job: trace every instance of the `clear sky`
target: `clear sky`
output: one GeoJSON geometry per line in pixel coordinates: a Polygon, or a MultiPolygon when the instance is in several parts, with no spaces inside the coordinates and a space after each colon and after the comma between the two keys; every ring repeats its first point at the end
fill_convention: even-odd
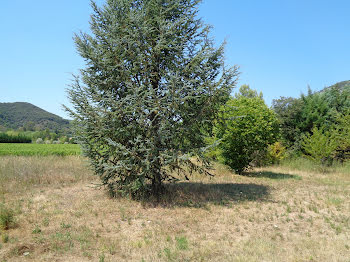
{"type": "MultiPolygon", "coordinates": [[[[263,92],[266,102],[271,105],[272,99],[282,96],[298,97],[301,92],[306,92],[308,84],[314,91],[337,82],[350,79],[350,0],[204,0],[200,7],[200,15],[205,22],[213,26],[212,35],[218,44],[227,39],[226,60],[228,65],[239,65],[241,73],[239,84],[249,84],[252,88],[263,92]]],[[[65,91],[70,82],[71,73],[77,73],[78,69],[84,67],[84,61],[77,55],[72,38],[75,31],[88,31],[91,11],[89,0],[62,0],[58,1],[36,0],[1,0],[0,15],[0,102],[8,102],[23,101],[32,103],[50,112],[67,117],[60,104],[68,104],[65,91]]],[[[98,0],[97,3],[103,3],[103,0],[98,0]]]]}

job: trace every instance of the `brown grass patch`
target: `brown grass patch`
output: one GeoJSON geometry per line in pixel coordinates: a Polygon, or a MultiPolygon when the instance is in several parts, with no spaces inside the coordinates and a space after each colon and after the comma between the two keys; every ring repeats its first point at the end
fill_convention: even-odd
{"type": "Polygon", "coordinates": [[[217,165],[216,176],[212,179],[195,175],[192,181],[168,186],[169,194],[161,199],[161,205],[150,205],[126,199],[110,199],[104,190],[93,188],[92,183],[96,182],[84,163],[84,159],[77,157],[1,157],[0,162],[1,199],[4,205],[14,210],[17,226],[7,231],[9,238],[7,243],[1,243],[0,260],[11,261],[186,261],[349,261],[350,247],[350,175],[343,173],[321,174],[290,170],[282,167],[259,169],[247,176],[237,176],[221,165],[217,165]]]}

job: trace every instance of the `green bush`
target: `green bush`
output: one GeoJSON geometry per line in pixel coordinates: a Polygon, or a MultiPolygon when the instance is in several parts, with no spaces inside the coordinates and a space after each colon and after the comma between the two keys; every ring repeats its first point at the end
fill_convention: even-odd
{"type": "Polygon", "coordinates": [[[3,243],[5,243],[9,242],[9,235],[5,233],[3,233],[1,237],[3,243]]]}
{"type": "Polygon", "coordinates": [[[281,142],[276,142],[273,144],[268,146],[267,153],[267,162],[270,164],[277,164],[281,162],[286,156],[286,147],[283,146],[281,142]]]}
{"type": "Polygon", "coordinates": [[[240,95],[235,99],[231,99],[226,105],[221,108],[222,117],[225,121],[221,123],[218,123],[214,131],[216,138],[222,141],[219,146],[221,156],[226,164],[238,173],[240,174],[252,165],[252,161],[257,158],[260,158],[261,152],[266,152],[268,145],[274,143],[277,139],[279,131],[278,121],[276,115],[272,110],[268,108],[263,99],[259,96],[253,97],[240,95]]]}

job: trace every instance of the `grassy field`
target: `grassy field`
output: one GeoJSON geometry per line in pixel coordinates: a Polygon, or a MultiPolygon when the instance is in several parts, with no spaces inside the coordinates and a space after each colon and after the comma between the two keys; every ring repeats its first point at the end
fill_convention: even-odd
{"type": "Polygon", "coordinates": [[[57,155],[57,156],[80,155],[81,153],[80,146],[75,144],[27,144],[5,143],[0,143],[0,156],[12,155],[21,156],[36,156],[34,155],[42,156],[57,155]]]}
{"type": "MultiPolygon", "coordinates": [[[[62,157],[55,156],[43,157],[31,157],[1,156],[0,161],[0,185],[1,210],[13,210],[15,222],[10,224],[10,229],[2,231],[0,251],[0,261],[184,261],[350,261],[350,175],[348,167],[339,167],[326,173],[319,173],[305,163],[306,169],[301,171],[303,165],[290,162],[282,166],[254,170],[247,176],[237,176],[221,165],[217,166],[215,178],[210,179],[194,175],[192,181],[169,186],[169,195],[163,199],[161,205],[146,204],[126,199],[110,199],[104,190],[95,188],[93,184],[98,182],[86,166],[84,158],[76,156],[62,157]]],[[[1,224],[4,216],[0,216],[1,224]]]]}

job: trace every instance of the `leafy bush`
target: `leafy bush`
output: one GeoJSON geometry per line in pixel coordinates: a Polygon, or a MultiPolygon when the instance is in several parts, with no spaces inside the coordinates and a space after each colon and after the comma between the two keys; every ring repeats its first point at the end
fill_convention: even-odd
{"type": "Polygon", "coordinates": [[[281,142],[276,142],[273,144],[268,146],[267,153],[267,160],[269,164],[277,164],[286,157],[286,147],[283,146],[281,142]]]}
{"type": "Polygon", "coordinates": [[[274,112],[266,106],[263,99],[259,96],[255,97],[238,96],[238,98],[230,100],[226,105],[221,108],[222,119],[226,121],[217,124],[215,131],[216,138],[221,139],[220,150],[225,163],[240,174],[248,168],[258,153],[267,149],[268,145],[275,142],[279,133],[279,128],[277,118],[274,112]]]}

